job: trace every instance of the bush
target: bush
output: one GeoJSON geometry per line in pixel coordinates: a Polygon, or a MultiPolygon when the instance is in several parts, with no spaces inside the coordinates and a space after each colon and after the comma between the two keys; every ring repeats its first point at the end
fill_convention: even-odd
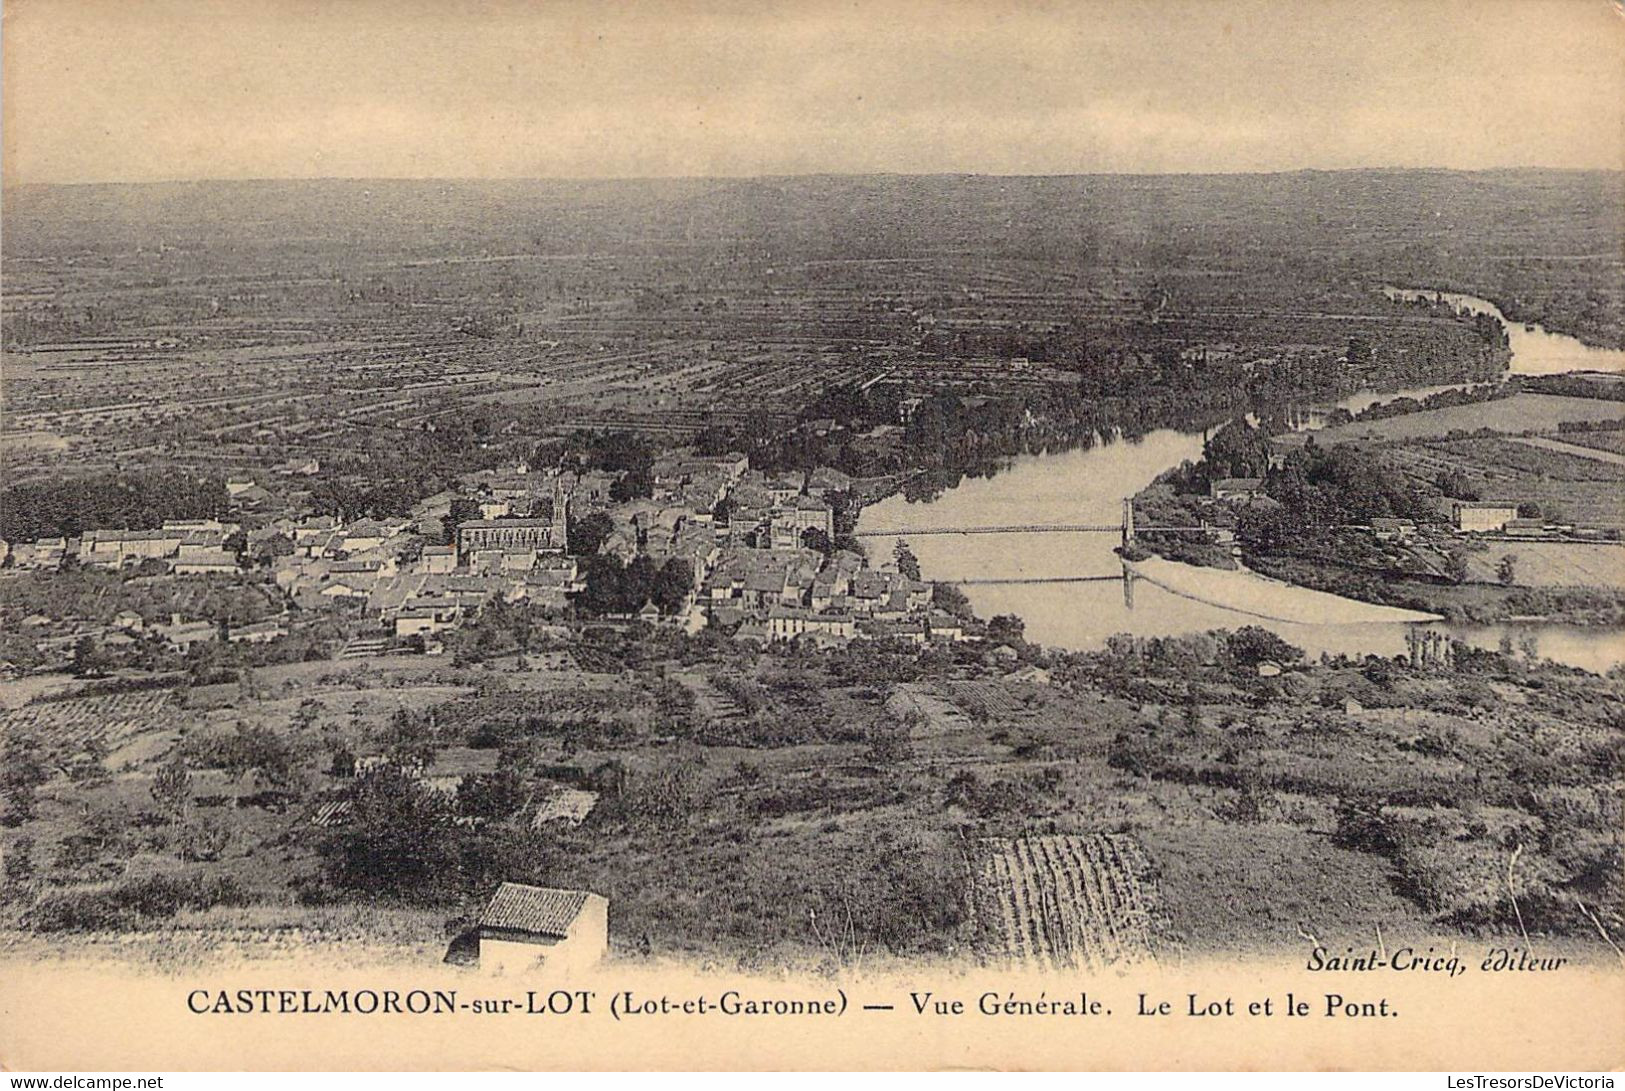
{"type": "Polygon", "coordinates": [[[26,914],[25,923],[36,932],[125,930],[149,921],[170,918],[183,909],[200,910],[219,905],[243,905],[249,900],[234,878],[168,873],[102,886],[53,892],[43,895],[26,914]]]}
{"type": "Polygon", "coordinates": [[[321,844],[327,878],[338,888],[429,905],[452,895],[459,885],[458,857],[464,832],[454,825],[453,801],[389,766],[362,779],[356,788],[351,824],[321,844]]]}
{"type": "Polygon", "coordinates": [[[1522,853],[1509,877],[1508,866],[1511,856],[1503,847],[1486,841],[1446,841],[1435,843],[1405,843],[1399,852],[1396,884],[1400,892],[1449,923],[1460,925],[1513,925],[1521,918],[1524,928],[1554,928],[1568,923],[1573,914],[1561,903],[1556,891],[1569,877],[1553,860],[1537,853],[1522,853]]]}
{"type": "Polygon", "coordinates": [[[1331,842],[1336,846],[1392,857],[1398,852],[1398,846],[1392,825],[1383,812],[1383,803],[1375,798],[1360,796],[1347,796],[1339,799],[1335,808],[1336,826],[1331,842]]]}
{"type": "Polygon", "coordinates": [[[1108,756],[1108,766],[1139,776],[1153,776],[1163,769],[1165,763],[1163,757],[1147,735],[1143,731],[1123,730],[1115,735],[1109,747],[1108,756]]]}
{"type": "Polygon", "coordinates": [[[1235,797],[1219,807],[1218,812],[1221,818],[1237,823],[1252,824],[1264,821],[1267,808],[1272,798],[1264,783],[1262,776],[1254,769],[1241,769],[1237,775],[1238,783],[1235,797]]]}
{"type": "Polygon", "coordinates": [[[4,876],[8,887],[23,883],[32,878],[34,873],[34,864],[33,855],[34,843],[32,837],[20,836],[12,840],[4,852],[4,876]]]}
{"type": "Polygon", "coordinates": [[[462,816],[492,820],[500,820],[506,818],[519,808],[524,799],[523,786],[517,773],[510,768],[487,774],[474,774],[464,778],[457,788],[456,801],[458,811],[462,816]]]}
{"type": "Polygon", "coordinates": [[[948,951],[970,916],[968,866],[954,845],[938,843],[916,835],[907,835],[894,841],[886,837],[873,854],[855,862],[852,872],[828,878],[814,897],[808,916],[809,937],[835,959],[859,958],[864,950],[879,947],[898,954],[948,951]]]}

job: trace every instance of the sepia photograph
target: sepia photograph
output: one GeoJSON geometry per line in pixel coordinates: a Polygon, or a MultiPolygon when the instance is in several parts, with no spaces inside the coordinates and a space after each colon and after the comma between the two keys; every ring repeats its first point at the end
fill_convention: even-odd
{"type": "Polygon", "coordinates": [[[1625,1064],[1625,9],[1611,0],[912,0],[781,2],[10,0],[4,11],[0,338],[0,1066],[9,1072],[725,1070],[1402,1071],[1609,1073],[1625,1064]]]}

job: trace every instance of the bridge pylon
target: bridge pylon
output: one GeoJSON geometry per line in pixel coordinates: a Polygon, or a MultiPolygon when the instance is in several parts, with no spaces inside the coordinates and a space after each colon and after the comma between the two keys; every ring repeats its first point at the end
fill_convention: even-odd
{"type": "Polygon", "coordinates": [[[1122,541],[1124,547],[1132,543],[1135,537],[1134,513],[1132,498],[1124,498],[1123,503],[1122,541]]]}

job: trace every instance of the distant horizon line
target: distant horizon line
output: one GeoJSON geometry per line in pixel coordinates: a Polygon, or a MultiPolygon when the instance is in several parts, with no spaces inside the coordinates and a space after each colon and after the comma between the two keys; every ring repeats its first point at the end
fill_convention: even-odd
{"type": "Polygon", "coordinates": [[[1206,170],[1031,172],[961,171],[813,171],[748,174],[552,175],[345,175],[164,178],[55,181],[3,180],[3,188],[47,188],[229,184],[356,183],[378,182],[505,183],[539,182],[562,183],[725,182],[835,178],[936,178],[1059,179],[1110,177],[1147,178],[1214,177],[1270,177],[1312,174],[1356,174],[1360,173],[1423,174],[1559,173],[1574,174],[1625,174],[1625,163],[1615,167],[1522,165],[1477,167],[1417,166],[1298,167],[1269,170],[1206,170]]]}

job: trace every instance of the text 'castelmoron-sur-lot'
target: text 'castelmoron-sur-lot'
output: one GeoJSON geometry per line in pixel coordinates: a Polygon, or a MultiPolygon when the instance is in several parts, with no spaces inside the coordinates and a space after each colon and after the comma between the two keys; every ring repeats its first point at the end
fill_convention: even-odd
{"type": "Polygon", "coordinates": [[[908,992],[905,998],[875,997],[853,1004],[845,990],[787,996],[730,989],[714,993],[673,994],[574,989],[532,990],[505,996],[471,996],[459,990],[194,989],[186,994],[185,1005],[193,1014],[258,1015],[369,1015],[468,1016],[512,1015],[590,1018],[607,1014],[616,1021],[678,1016],[769,1017],[840,1017],[850,1014],[937,1017],[1101,1017],[1225,1019],[1243,1017],[1393,1018],[1400,1014],[1386,997],[1354,997],[1338,993],[1242,997],[1191,992],[1164,997],[1141,992],[1117,1001],[1087,992],[1061,993],[988,990],[951,996],[930,990],[908,992]]]}

